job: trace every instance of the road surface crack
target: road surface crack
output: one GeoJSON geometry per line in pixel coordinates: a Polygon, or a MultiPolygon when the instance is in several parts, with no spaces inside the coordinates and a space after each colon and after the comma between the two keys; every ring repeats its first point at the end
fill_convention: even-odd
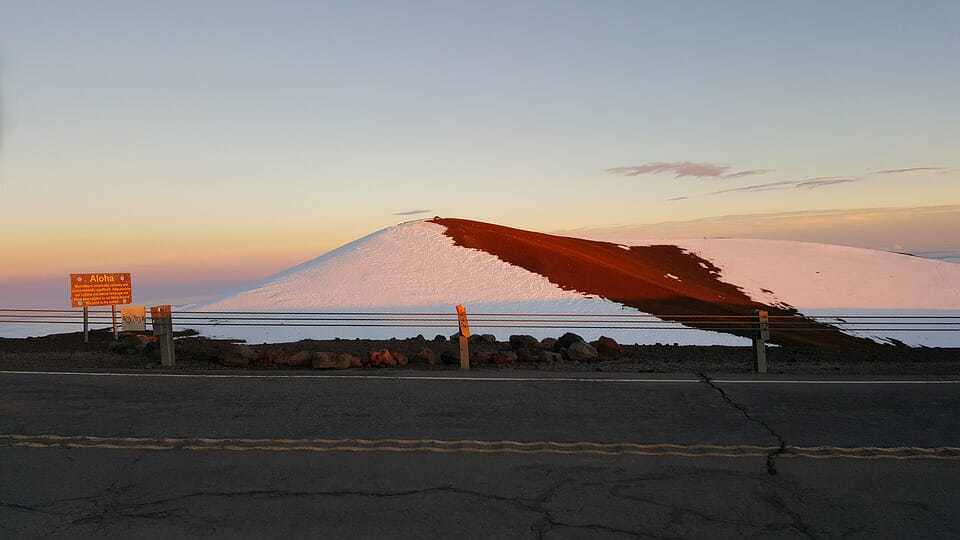
{"type": "Polygon", "coordinates": [[[764,420],[757,418],[750,414],[746,407],[732,399],[723,388],[718,385],[705,373],[702,372],[697,374],[703,382],[715,390],[721,397],[724,401],[737,410],[750,422],[759,425],[773,437],[778,443],[778,447],[767,454],[766,459],[766,465],[768,474],[773,475],[777,475],[776,458],[787,451],[787,446],[783,437],[768,424],[764,420]]]}

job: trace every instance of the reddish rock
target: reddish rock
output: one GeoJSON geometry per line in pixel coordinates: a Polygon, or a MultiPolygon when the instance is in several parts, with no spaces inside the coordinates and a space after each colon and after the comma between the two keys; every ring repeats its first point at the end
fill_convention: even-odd
{"type": "Polygon", "coordinates": [[[471,357],[471,363],[474,364],[479,365],[491,363],[495,352],[483,350],[479,350],[472,352],[471,357]]]}
{"type": "Polygon", "coordinates": [[[397,365],[397,360],[389,350],[384,349],[379,351],[373,351],[369,353],[369,365],[372,367],[391,367],[397,365]]]}
{"type": "Polygon", "coordinates": [[[326,352],[318,352],[313,355],[312,362],[312,367],[315,369],[345,369],[350,368],[352,363],[349,355],[326,352]]]}
{"type": "Polygon", "coordinates": [[[363,360],[359,357],[355,355],[347,353],[342,353],[337,356],[343,360],[344,359],[349,363],[349,368],[363,368],[363,360]]]}
{"type": "Polygon", "coordinates": [[[517,354],[511,351],[499,351],[492,356],[492,362],[497,365],[510,365],[514,364],[517,360],[517,354]]]}
{"type": "Polygon", "coordinates": [[[551,351],[542,351],[539,356],[538,361],[548,363],[554,363],[559,362],[563,360],[563,355],[559,353],[551,351]]]}
{"type": "Polygon", "coordinates": [[[425,347],[419,350],[410,360],[411,363],[419,364],[436,365],[440,362],[438,355],[429,348],[425,347]]]}
{"type": "Polygon", "coordinates": [[[544,352],[538,349],[524,348],[519,348],[514,351],[517,361],[523,363],[534,363],[540,361],[540,353],[544,352]]]}
{"type": "Polygon", "coordinates": [[[509,338],[509,342],[511,347],[515,352],[523,349],[538,349],[541,343],[535,338],[529,335],[511,335],[509,338]]]}
{"type": "Polygon", "coordinates": [[[310,351],[301,351],[290,354],[279,355],[274,358],[273,363],[277,365],[294,366],[307,366],[311,365],[314,353],[310,351]]]}
{"type": "Polygon", "coordinates": [[[575,342],[566,349],[566,355],[570,360],[580,362],[589,362],[598,360],[599,355],[596,349],[592,346],[583,342],[575,342]]]}
{"type": "Polygon", "coordinates": [[[567,348],[576,343],[585,343],[585,340],[580,336],[576,334],[568,332],[562,335],[557,341],[555,347],[564,349],[567,348]]]}
{"type": "Polygon", "coordinates": [[[552,338],[548,337],[540,341],[540,347],[545,350],[553,350],[556,346],[558,340],[556,338],[552,338]]]}
{"type": "Polygon", "coordinates": [[[284,352],[280,349],[272,347],[267,347],[259,349],[259,360],[261,363],[271,365],[276,364],[276,360],[289,353],[284,352]]]}
{"type": "Polygon", "coordinates": [[[619,357],[624,353],[623,349],[614,339],[604,336],[602,336],[593,344],[600,355],[604,357],[619,357]]]}

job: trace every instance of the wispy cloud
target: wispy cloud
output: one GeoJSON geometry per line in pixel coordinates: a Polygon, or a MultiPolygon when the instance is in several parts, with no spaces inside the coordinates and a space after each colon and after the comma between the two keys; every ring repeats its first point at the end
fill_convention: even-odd
{"type": "Polygon", "coordinates": [[[730,193],[746,193],[793,189],[804,189],[811,190],[833,185],[856,182],[864,179],[862,177],[846,176],[828,176],[826,177],[818,177],[796,180],[778,181],[724,189],[711,192],[706,195],[716,195],[730,193]]]}
{"type": "Polygon", "coordinates": [[[888,174],[899,174],[915,172],[944,172],[948,170],[946,167],[911,167],[909,168],[891,169],[876,171],[871,174],[887,175],[888,174]]]}
{"type": "Polygon", "coordinates": [[[747,170],[730,173],[723,175],[723,178],[739,178],[749,176],[765,174],[773,171],[769,169],[750,169],[752,170],[747,170]]]}
{"type": "Polygon", "coordinates": [[[405,211],[397,212],[392,215],[396,216],[408,216],[413,215],[424,214],[432,211],[429,209],[415,209],[413,210],[409,210],[405,211]]]}
{"type": "Polygon", "coordinates": [[[691,162],[686,161],[682,162],[652,162],[634,166],[625,166],[606,169],[607,173],[624,176],[638,176],[642,175],[668,173],[673,174],[675,178],[691,177],[700,178],[739,178],[748,176],[764,174],[771,171],[764,169],[756,169],[732,171],[730,166],[711,163],[691,162]]]}
{"type": "Polygon", "coordinates": [[[815,189],[827,186],[841,184],[856,182],[863,180],[863,177],[847,176],[834,176],[832,177],[820,177],[799,181],[794,184],[794,187],[800,189],[815,189]]]}

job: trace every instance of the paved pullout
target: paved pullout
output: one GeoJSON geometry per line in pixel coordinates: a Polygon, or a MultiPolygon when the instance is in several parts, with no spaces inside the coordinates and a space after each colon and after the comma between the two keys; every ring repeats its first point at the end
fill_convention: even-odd
{"type": "Polygon", "coordinates": [[[170,537],[174,536],[471,537],[834,537],[954,537],[960,534],[960,475],[960,384],[875,382],[838,384],[729,382],[691,374],[659,380],[601,380],[512,372],[509,379],[462,380],[456,376],[391,377],[183,377],[0,373],[0,537],[170,537]]]}

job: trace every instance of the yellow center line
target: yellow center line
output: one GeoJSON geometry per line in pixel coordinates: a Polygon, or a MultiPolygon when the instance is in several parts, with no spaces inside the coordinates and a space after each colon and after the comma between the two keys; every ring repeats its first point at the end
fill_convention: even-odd
{"type": "Polygon", "coordinates": [[[707,457],[765,457],[775,453],[779,457],[826,459],[830,458],[907,460],[914,459],[960,460],[960,447],[880,447],[788,446],[782,449],[776,446],[660,443],[646,444],[627,442],[608,443],[588,441],[560,442],[556,441],[460,440],[388,438],[378,439],[352,438],[319,438],[301,439],[279,438],[202,438],[70,436],[51,434],[32,435],[18,434],[0,434],[0,446],[27,448],[61,448],[164,451],[172,450],[242,452],[405,453],[540,454],[614,456],[671,456],[700,458],[707,457]]]}

